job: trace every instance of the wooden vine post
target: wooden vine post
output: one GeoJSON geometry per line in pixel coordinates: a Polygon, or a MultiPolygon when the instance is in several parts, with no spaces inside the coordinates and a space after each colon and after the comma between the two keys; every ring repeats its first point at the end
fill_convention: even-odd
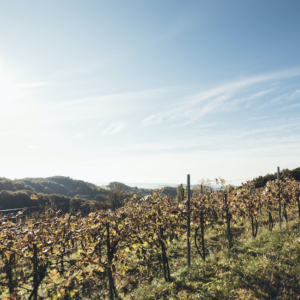
{"type": "Polygon", "coordinates": [[[188,174],[187,177],[187,189],[188,207],[187,224],[187,248],[188,266],[192,265],[191,264],[190,251],[190,174],[188,174]]]}
{"type": "Polygon", "coordinates": [[[170,272],[169,264],[167,255],[166,254],[166,249],[164,237],[163,233],[164,231],[162,227],[160,225],[160,242],[162,249],[162,257],[163,265],[164,275],[166,282],[170,282],[171,281],[170,272]]]}
{"type": "Polygon", "coordinates": [[[279,210],[279,225],[281,231],[281,206],[280,191],[280,167],[277,167],[277,176],[278,190],[278,194],[279,210]]]}
{"type": "Polygon", "coordinates": [[[114,300],[114,285],[111,268],[112,266],[113,252],[111,248],[110,241],[109,227],[109,223],[107,221],[106,225],[107,235],[107,249],[108,267],[109,287],[110,299],[110,300],[114,300]]]}
{"type": "MultiPolygon", "coordinates": [[[[253,211],[251,211],[251,208],[253,208],[253,203],[251,202],[249,206],[249,217],[251,217],[252,232],[252,236],[254,239],[257,235],[258,225],[257,219],[258,218],[254,218],[253,214],[253,211]],[[255,219],[255,225],[254,223],[254,219],[255,219]]],[[[253,178],[253,183],[254,187],[252,188],[250,188],[250,193],[251,195],[255,195],[256,193],[255,185],[255,181],[253,178]]]]}
{"type": "Polygon", "coordinates": [[[5,266],[6,272],[6,273],[8,280],[9,293],[12,294],[14,290],[13,284],[12,267],[13,261],[15,257],[15,254],[13,253],[11,253],[9,257],[9,261],[8,259],[5,266]]]}
{"type": "MultiPolygon", "coordinates": [[[[201,228],[202,244],[202,251],[203,259],[205,262],[205,249],[204,232],[204,218],[203,213],[204,205],[202,205],[201,209],[200,218],[201,228]]],[[[201,183],[201,197],[203,193],[203,187],[201,183]]]]}
{"type": "Polygon", "coordinates": [[[37,246],[34,242],[33,247],[33,264],[34,268],[33,281],[33,299],[36,300],[37,300],[38,295],[37,290],[38,292],[38,263],[37,250],[37,246]]]}
{"type": "Polygon", "coordinates": [[[228,203],[227,198],[227,191],[225,191],[225,195],[224,200],[226,215],[227,229],[228,238],[229,244],[229,250],[232,246],[232,240],[230,228],[230,219],[228,203]]]}

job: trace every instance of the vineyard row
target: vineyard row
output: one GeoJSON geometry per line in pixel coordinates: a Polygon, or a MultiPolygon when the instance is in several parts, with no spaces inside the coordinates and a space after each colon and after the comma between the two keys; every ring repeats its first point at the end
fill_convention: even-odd
{"type": "Polygon", "coordinates": [[[269,230],[273,230],[274,216],[279,214],[278,200],[280,195],[283,217],[287,223],[289,211],[298,209],[300,219],[300,183],[292,179],[280,180],[280,186],[274,181],[269,181],[264,189],[255,190],[252,182],[247,182],[239,188],[228,186],[222,191],[194,193],[190,203],[190,211],[188,211],[187,200],[180,202],[167,196],[161,197],[159,191],[155,192],[145,201],[139,202],[133,197],[126,205],[115,212],[107,211],[96,211],[83,218],[79,212],[75,215],[60,215],[47,211],[21,222],[21,213],[16,214],[16,224],[9,219],[1,224],[0,239],[0,293],[10,299],[38,299],[39,295],[49,299],[69,299],[80,298],[91,293],[96,293],[101,298],[115,299],[120,292],[126,293],[126,286],[115,286],[115,278],[121,279],[131,272],[145,272],[149,278],[153,277],[162,266],[165,281],[171,281],[171,272],[167,248],[187,233],[187,223],[189,212],[191,227],[194,232],[194,244],[200,256],[205,260],[207,253],[205,246],[205,233],[208,227],[218,228],[227,235],[229,249],[233,246],[231,231],[233,226],[237,226],[241,220],[250,220],[253,238],[257,236],[258,228],[258,216],[262,210],[268,213],[269,230]],[[134,261],[136,265],[128,264],[129,260],[134,261]]]}

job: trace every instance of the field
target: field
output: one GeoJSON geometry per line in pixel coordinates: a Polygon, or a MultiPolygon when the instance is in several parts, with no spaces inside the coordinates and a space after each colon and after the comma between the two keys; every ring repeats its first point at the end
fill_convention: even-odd
{"type": "Polygon", "coordinates": [[[188,209],[187,200],[180,202],[167,196],[162,198],[158,192],[153,194],[147,201],[139,202],[134,198],[116,212],[106,211],[98,211],[85,216],[78,214],[62,214],[49,211],[34,215],[22,222],[18,219],[15,224],[8,219],[2,221],[0,239],[0,249],[2,257],[0,268],[1,299],[298,299],[300,294],[299,261],[300,256],[299,229],[299,183],[289,179],[280,182],[280,190],[276,182],[269,182],[264,189],[255,191],[249,182],[239,189],[227,187],[226,191],[199,194],[191,199],[190,209],[191,225],[191,267],[187,266],[187,231],[188,209]],[[279,229],[279,191],[280,196],[282,223],[279,229]]]}
{"type": "MultiPolygon", "coordinates": [[[[165,282],[162,276],[148,285],[144,283],[131,293],[131,297],[124,299],[300,299],[300,269],[299,265],[300,253],[300,235],[299,228],[300,224],[299,220],[292,220],[289,229],[285,227],[280,231],[277,224],[271,233],[268,228],[260,228],[256,238],[251,237],[251,224],[246,222],[243,230],[236,230],[233,234],[234,247],[228,251],[226,236],[219,236],[213,231],[209,231],[207,235],[207,248],[208,256],[205,262],[201,259],[196,250],[192,251],[192,263],[190,268],[187,267],[186,248],[186,241],[182,240],[178,245],[171,247],[169,254],[174,260],[171,266],[171,283],[165,282]]],[[[267,216],[262,215],[259,219],[264,220],[267,216]]]]}

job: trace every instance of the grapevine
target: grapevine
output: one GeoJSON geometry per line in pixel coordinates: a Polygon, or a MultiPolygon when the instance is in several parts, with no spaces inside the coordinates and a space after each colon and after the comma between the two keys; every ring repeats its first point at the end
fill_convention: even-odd
{"type": "MultiPolygon", "coordinates": [[[[120,282],[128,274],[146,272],[150,281],[160,269],[166,281],[172,281],[172,273],[168,250],[171,245],[176,243],[179,237],[186,234],[188,212],[186,199],[180,202],[168,196],[162,197],[160,191],[155,191],[147,200],[139,202],[135,197],[114,212],[109,210],[93,212],[86,216],[79,214],[63,214],[46,211],[35,218],[22,219],[22,212],[16,214],[15,223],[9,218],[1,218],[0,245],[0,293],[8,294],[9,299],[37,299],[42,292],[40,286],[44,286],[43,296],[49,299],[78,298],[93,292],[98,294],[100,298],[115,299],[120,291],[127,292],[127,286],[116,286],[116,279],[120,282]],[[128,262],[130,257],[136,257],[129,266],[128,262]]],[[[227,186],[221,191],[194,194],[191,200],[190,211],[194,234],[194,243],[198,253],[204,261],[209,253],[205,246],[205,233],[208,227],[224,228],[227,235],[229,248],[233,246],[231,226],[238,226],[239,222],[249,218],[252,228],[252,237],[256,237],[258,230],[257,216],[262,209],[269,214],[269,229],[273,228],[274,216],[278,214],[278,193],[280,192],[283,209],[282,214],[287,224],[289,211],[298,210],[300,219],[300,183],[294,179],[288,178],[280,181],[280,191],[276,181],[269,181],[265,188],[255,190],[253,183],[249,181],[238,188],[227,186]]]]}

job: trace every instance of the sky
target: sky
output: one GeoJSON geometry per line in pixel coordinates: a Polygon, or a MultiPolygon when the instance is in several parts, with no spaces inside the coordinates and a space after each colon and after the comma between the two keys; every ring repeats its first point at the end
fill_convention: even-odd
{"type": "Polygon", "coordinates": [[[185,183],[189,173],[193,185],[203,178],[213,179],[221,177],[234,185],[267,173],[275,173],[278,167],[292,169],[300,166],[300,1],[256,0],[247,1],[219,0],[110,1],[90,0],[38,1],[2,0],[0,13],[0,176],[9,178],[42,177],[61,175],[92,182],[157,183],[185,183]]]}

